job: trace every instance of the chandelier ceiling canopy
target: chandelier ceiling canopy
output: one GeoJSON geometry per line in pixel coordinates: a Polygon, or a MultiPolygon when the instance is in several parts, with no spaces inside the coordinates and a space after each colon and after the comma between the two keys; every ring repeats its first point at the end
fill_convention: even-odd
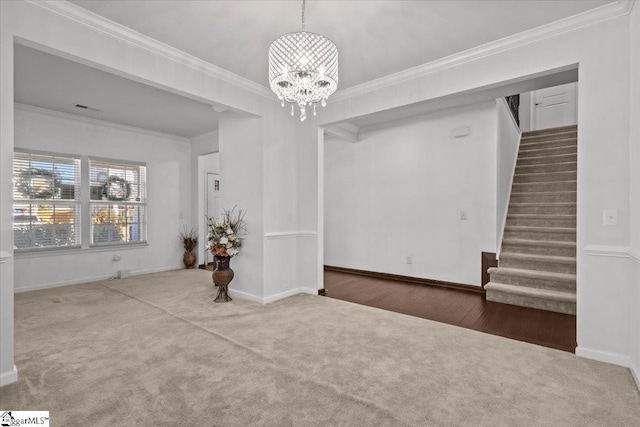
{"type": "Polygon", "coordinates": [[[314,116],[316,112],[316,104],[320,103],[324,108],[328,97],[336,91],[338,83],[338,50],[334,43],[321,35],[305,31],[305,0],[303,0],[302,11],[302,31],[282,35],[272,43],[269,49],[269,80],[271,89],[279,97],[284,108],[285,101],[291,103],[291,114],[294,115],[294,103],[300,107],[300,120],[304,121],[306,117],[306,107],[312,107],[314,116]]]}

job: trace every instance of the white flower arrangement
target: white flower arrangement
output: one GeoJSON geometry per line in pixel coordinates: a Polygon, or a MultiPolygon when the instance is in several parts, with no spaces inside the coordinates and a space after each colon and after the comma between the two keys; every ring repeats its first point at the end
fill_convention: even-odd
{"type": "Polygon", "coordinates": [[[230,210],[224,210],[220,220],[213,218],[208,218],[209,232],[209,242],[208,249],[213,255],[225,257],[232,257],[238,254],[243,240],[240,235],[246,233],[246,225],[244,220],[245,212],[239,209],[236,214],[235,207],[230,210]]]}

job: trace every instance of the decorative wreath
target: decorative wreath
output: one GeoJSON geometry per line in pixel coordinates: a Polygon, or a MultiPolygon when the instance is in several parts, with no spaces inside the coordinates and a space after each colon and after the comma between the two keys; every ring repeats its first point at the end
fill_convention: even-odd
{"type": "Polygon", "coordinates": [[[124,201],[128,200],[131,194],[131,185],[126,179],[116,176],[109,176],[101,186],[103,196],[104,196],[110,201],[124,201]]]}
{"type": "Polygon", "coordinates": [[[17,190],[21,193],[23,197],[31,199],[52,199],[58,191],[61,185],[61,180],[58,174],[50,170],[38,168],[31,168],[21,172],[16,184],[17,190]]]}

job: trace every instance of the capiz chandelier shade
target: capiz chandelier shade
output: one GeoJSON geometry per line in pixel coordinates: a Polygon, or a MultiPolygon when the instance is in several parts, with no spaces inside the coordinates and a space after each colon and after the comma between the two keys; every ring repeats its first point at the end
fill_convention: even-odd
{"type": "Polygon", "coordinates": [[[338,50],[334,43],[321,35],[305,32],[305,0],[303,0],[302,13],[302,31],[283,35],[274,41],[269,48],[269,79],[271,88],[281,101],[282,107],[287,102],[291,103],[291,114],[294,115],[294,103],[300,107],[300,120],[304,121],[306,117],[306,106],[312,107],[314,116],[316,112],[316,104],[320,103],[324,108],[328,97],[336,91],[338,82],[338,50]]]}

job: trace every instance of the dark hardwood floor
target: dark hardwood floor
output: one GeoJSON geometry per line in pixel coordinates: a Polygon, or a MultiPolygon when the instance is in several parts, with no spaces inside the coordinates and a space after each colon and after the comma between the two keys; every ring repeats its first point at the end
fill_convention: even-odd
{"type": "Polygon", "coordinates": [[[348,301],[445,323],[570,352],[575,352],[576,342],[576,316],[486,301],[484,293],[409,283],[397,280],[380,279],[349,273],[325,270],[324,284],[327,297],[348,301]]]}

